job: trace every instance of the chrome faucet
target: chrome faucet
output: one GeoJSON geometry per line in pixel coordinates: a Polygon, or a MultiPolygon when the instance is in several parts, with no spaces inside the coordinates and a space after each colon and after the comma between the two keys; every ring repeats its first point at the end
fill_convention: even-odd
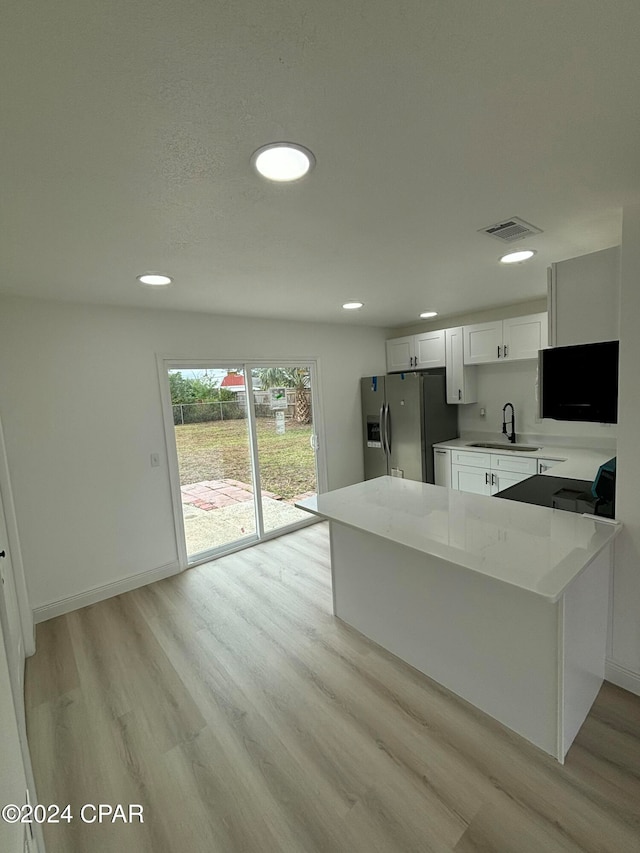
{"type": "Polygon", "coordinates": [[[503,407],[503,419],[502,432],[507,438],[509,442],[514,443],[516,442],[515,422],[515,411],[512,403],[508,402],[503,407]],[[509,406],[511,409],[511,422],[510,426],[511,432],[509,433],[507,429],[506,411],[509,406]]]}

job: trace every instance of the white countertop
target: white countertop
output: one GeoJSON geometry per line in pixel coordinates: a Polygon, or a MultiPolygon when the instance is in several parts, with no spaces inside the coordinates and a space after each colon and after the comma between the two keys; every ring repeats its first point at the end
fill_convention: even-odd
{"type": "MultiPolygon", "coordinates": [[[[595,449],[575,448],[566,446],[546,445],[537,441],[533,442],[522,440],[522,443],[538,446],[538,450],[526,452],[511,450],[508,442],[504,441],[505,451],[471,446],[474,440],[467,438],[459,438],[434,444],[433,448],[454,449],[463,449],[476,452],[498,454],[505,452],[519,456],[555,460],[559,462],[544,473],[546,475],[593,481],[601,465],[616,455],[616,451],[612,449],[595,449]]],[[[475,439],[476,442],[484,439],[475,439]]]]}
{"type": "Polygon", "coordinates": [[[556,601],[571,582],[616,535],[621,525],[573,513],[511,501],[498,501],[491,497],[472,494],[414,481],[384,476],[296,502],[296,506],[327,519],[373,534],[542,596],[552,602],[556,601]]]}

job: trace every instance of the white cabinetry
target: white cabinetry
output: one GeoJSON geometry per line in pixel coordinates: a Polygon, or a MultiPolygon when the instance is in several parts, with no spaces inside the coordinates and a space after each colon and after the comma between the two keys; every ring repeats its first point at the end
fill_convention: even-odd
{"type": "Polygon", "coordinates": [[[490,472],[486,469],[475,468],[471,466],[452,464],[452,481],[451,488],[457,490],[476,494],[491,495],[490,472]]]}
{"type": "Polygon", "coordinates": [[[466,366],[464,358],[464,343],[463,326],[445,330],[446,366],[446,390],[448,403],[475,403],[477,399],[477,385],[475,368],[466,366]]]}
{"type": "Polygon", "coordinates": [[[400,372],[418,369],[427,369],[445,366],[445,330],[435,330],[433,331],[391,339],[386,341],[387,372],[400,372]]]}
{"type": "Polygon", "coordinates": [[[434,484],[446,487],[451,487],[451,450],[437,447],[434,451],[434,484]]]}
{"type": "Polygon", "coordinates": [[[620,339],[619,338],[620,247],[615,247],[553,264],[549,270],[548,302],[550,335],[550,345],[563,346],[620,339]]]}
{"type": "Polygon", "coordinates": [[[419,369],[424,369],[440,367],[444,367],[446,362],[445,353],[445,329],[426,332],[414,336],[415,357],[414,366],[419,369]]]}
{"type": "Polygon", "coordinates": [[[537,459],[530,457],[525,457],[514,454],[493,454],[464,450],[452,450],[451,455],[451,488],[477,494],[492,495],[537,473],[537,459]]]}
{"type": "Polygon", "coordinates": [[[386,352],[387,372],[398,372],[411,370],[413,368],[414,348],[414,336],[405,336],[386,341],[386,352]]]}
{"type": "Polygon", "coordinates": [[[466,365],[495,362],[506,360],[517,360],[537,358],[538,350],[545,348],[548,342],[547,328],[548,322],[546,312],[473,325],[464,326],[464,360],[466,365]]]}

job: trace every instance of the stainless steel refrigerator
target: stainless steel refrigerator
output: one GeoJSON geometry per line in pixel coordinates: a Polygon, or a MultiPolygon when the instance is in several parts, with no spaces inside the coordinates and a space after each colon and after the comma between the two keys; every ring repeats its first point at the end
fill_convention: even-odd
{"type": "Polygon", "coordinates": [[[391,374],[362,378],[361,383],[365,473],[365,479],[372,479],[386,474],[430,483],[434,482],[433,444],[458,437],[458,406],[446,404],[445,371],[426,373],[391,374]]]}

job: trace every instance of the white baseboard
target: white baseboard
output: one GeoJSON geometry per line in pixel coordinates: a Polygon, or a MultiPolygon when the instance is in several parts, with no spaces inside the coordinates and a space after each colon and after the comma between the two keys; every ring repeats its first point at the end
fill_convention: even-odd
{"type": "Polygon", "coordinates": [[[631,670],[616,663],[612,659],[607,659],[605,665],[605,680],[610,682],[639,696],[640,696],[640,673],[631,670]]]}
{"type": "Polygon", "coordinates": [[[92,588],[82,593],[54,601],[33,609],[34,622],[39,623],[64,614],[149,584],[180,572],[179,562],[175,561],[154,569],[127,577],[107,584],[92,588]]]}

